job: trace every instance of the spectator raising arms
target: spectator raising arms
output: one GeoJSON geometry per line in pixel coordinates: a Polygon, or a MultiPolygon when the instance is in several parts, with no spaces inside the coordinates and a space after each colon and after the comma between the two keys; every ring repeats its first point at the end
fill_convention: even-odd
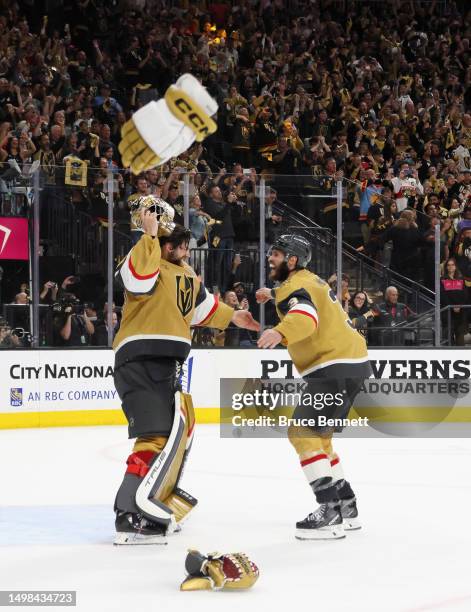
{"type": "MultiPolygon", "coordinates": [[[[471,87],[469,10],[465,2],[369,2],[368,6],[328,0],[287,2],[256,0],[234,4],[167,2],[91,2],[53,2],[64,9],[39,18],[33,2],[9,2],[0,16],[0,162],[6,165],[6,177],[0,184],[1,214],[17,214],[26,208],[26,194],[12,194],[7,182],[12,175],[26,174],[33,160],[39,164],[41,179],[41,239],[50,244],[64,236],[57,208],[69,206],[89,220],[99,244],[106,224],[110,173],[117,220],[129,224],[126,206],[149,192],[170,202],[178,222],[184,221],[183,196],[185,189],[194,198],[191,215],[192,245],[210,252],[203,254],[199,272],[222,291],[232,288],[231,266],[236,254],[257,243],[260,233],[259,197],[261,176],[265,177],[267,200],[266,231],[273,240],[290,221],[290,206],[324,227],[336,228],[335,183],[343,180],[345,225],[344,239],[380,263],[388,265],[388,242],[392,243],[391,270],[409,279],[432,286],[431,264],[434,247],[433,227],[440,223],[442,261],[453,254],[466,286],[471,286],[471,166],[471,87]],[[165,94],[167,87],[187,71],[198,78],[218,104],[217,132],[179,156],[137,178],[124,169],[118,148],[121,128],[135,110],[165,94]],[[12,206],[13,196],[22,198],[22,206],[12,206]]],[[[137,226],[123,228],[135,244],[143,233],[137,226]]],[[[343,302],[347,310],[350,296],[345,294],[343,302]]],[[[50,287],[44,300],[52,299],[50,287]]]]}

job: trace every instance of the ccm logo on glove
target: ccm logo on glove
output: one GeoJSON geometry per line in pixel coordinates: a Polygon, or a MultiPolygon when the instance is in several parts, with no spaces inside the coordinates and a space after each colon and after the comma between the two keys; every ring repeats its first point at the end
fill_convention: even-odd
{"type": "Polygon", "coordinates": [[[204,119],[199,116],[182,97],[174,102],[182,113],[188,114],[188,119],[197,130],[201,134],[205,137],[209,134],[209,128],[205,124],[204,119]]]}
{"type": "Polygon", "coordinates": [[[203,140],[210,134],[215,132],[217,128],[216,124],[213,120],[190,96],[183,93],[177,88],[171,85],[165,95],[165,99],[171,111],[177,118],[188,126],[195,133],[195,139],[199,142],[203,140]]]}

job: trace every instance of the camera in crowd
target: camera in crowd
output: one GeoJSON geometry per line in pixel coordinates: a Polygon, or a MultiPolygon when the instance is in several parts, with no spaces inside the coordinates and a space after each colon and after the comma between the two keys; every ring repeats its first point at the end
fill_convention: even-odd
{"type": "Polygon", "coordinates": [[[21,327],[16,327],[18,328],[13,328],[11,331],[11,335],[16,337],[20,340],[22,345],[25,346],[30,346],[32,341],[32,334],[28,331],[21,327]]]}
{"type": "Polygon", "coordinates": [[[11,348],[30,347],[32,340],[32,336],[30,332],[22,327],[18,327],[12,328],[4,318],[0,316],[0,349],[7,348],[11,348]]]}
{"type": "Polygon", "coordinates": [[[79,299],[75,297],[71,296],[66,296],[51,305],[51,308],[54,315],[69,314],[83,315],[85,306],[81,304],[79,299]]]}

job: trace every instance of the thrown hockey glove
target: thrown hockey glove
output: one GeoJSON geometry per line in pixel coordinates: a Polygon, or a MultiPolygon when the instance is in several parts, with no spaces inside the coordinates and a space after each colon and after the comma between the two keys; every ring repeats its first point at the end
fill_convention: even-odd
{"type": "Polygon", "coordinates": [[[124,124],[121,131],[122,138],[119,148],[124,166],[130,167],[132,172],[136,174],[162,164],[171,158],[179,155],[188,149],[195,140],[199,142],[216,131],[217,125],[211,117],[218,109],[218,105],[196,78],[189,74],[184,74],[177,81],[175,85],[171,85],[167,90],[164,97],[157,101],[152,101],[134,113],[131,119],[124,124]]]}
{"type": "Polygon", "coordinates": [[[185,567],[188,575],[179,588],[183,591],[196,590],[212,590],[245,589],[252,587],[259,577],[258,567],[243,553],[230,553],[226,554],[212,553],[205,556],[194,550],[190,550],[186,558],[185,567]]]}

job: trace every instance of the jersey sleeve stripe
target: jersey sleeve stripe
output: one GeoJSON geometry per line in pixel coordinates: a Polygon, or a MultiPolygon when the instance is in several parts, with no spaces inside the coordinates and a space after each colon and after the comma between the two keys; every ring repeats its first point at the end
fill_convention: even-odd
{"type": "Polygon", "coordinates": [[[315,309],[307,305],[295,305],[297,306],[289,310],[287,314],[302,314],[310,317],[316,324],[317,326],[318,322],[318,318],[317,313],[315,309]]]}
{"type": "Polygon", "coordinates": [[[130,260],[132,250],[127,256],[127,261],[124,262],[118,272],[120,275],[125,289],[131,293],[138,294],[145,294],[152,291],[159,277],[159,269],[151,275],[146,275],[144,276],[136,274],[133,268],[130,260]]]}
{"type": "Polygon", "coordinates": [[[316,309],[314,305],[313,304],[303,303],[295,303],[290,309],[287,314],[294,311],[300,312],[301,311],[311,315],[317,318],[318,318],[318,314],[316,309]]]}
{"type": "Polygon", "coordinates": [[[192,318],[191,325],[201,325],[214,313],[217,308],[218,304],[218,298],[204,289],[206,296],[204,300],[196,307],[192,318]]]}
{"type": "Polygon", "coordinates": [[[155,278],[159,273],[160,271],[159,267],[155,272],[147,275],[141,275],[137,273],[132,263],[131,256],[132,250],[131,252],[128,256],[128,265],[131,272],[134,277],[138,280],[147,280],[155,278]]]}

